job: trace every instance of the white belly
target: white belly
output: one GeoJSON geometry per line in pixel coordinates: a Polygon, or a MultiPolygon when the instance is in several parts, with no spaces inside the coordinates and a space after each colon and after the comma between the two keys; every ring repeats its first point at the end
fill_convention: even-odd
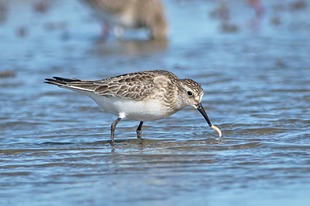
{"type": "Polygon", "coordinates": [[[147,101],[137,101],[118,98],[113,97],[109,97],[109,98],[93,94],[89,96],[99,105],[99,106],[104,112],[111,113],[116,115],[122,118],[126,117],[126,118],[135,120],[144,121],[155,120],[164,118],[169,116],[174,113],[169,109],[161,104],[160,100],[154,100],[154,99],[147,101]]]}

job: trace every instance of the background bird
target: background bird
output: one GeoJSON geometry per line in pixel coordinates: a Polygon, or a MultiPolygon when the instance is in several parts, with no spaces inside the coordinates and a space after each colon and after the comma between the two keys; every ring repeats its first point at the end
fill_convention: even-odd
{"type": "Polygon", "coordinates": [[[103,32],[106,36],[109,30],[109,26],[112,26],[115,34],[118,38],[122,35],[124,30],[129,29],[133,29],[144,28],[148,30],[150,34],[150,38],[155,39],[162,39],[167,37],[168,29],[168,24],[166,19],[165,14],[164,8],[160,0],[81,0],[85,3],[90,6],[100,20],[104,21],[104,28],[103,32]]]}

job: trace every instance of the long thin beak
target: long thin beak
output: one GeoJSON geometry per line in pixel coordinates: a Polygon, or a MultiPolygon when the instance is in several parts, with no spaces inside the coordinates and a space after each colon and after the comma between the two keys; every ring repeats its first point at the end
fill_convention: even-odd
{"type": "Polygon", "coordinates": [[[207,122],[210,127],[212,127],[212,124],[208,117],[208,116],[206,112],[201,103],[200,103],[196,105],[195,105],[197,110],[200,112],[207,122]]]}
{"type": "Polygon", "coordinates": [[[210,127],[216,131],[217,131],[217,132],[220,138],[222,135],[222,133],[220,129],[214,125],[212,124],[207,115],[207,114],[204,109],[201,103],[200,103],[196,105],[195,104],[196,109],[201,113],[207,122],[210,127]]]}

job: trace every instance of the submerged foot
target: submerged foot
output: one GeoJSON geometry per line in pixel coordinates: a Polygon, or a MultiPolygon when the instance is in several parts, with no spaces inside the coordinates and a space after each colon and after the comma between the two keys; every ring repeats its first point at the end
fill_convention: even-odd
{"type": "Polygon", "coordinates": [[[142,144],[144,140],[143,141],[142,135],[142,131],[140,130],[135,131],[137,132],[137,137],[139,145],[140,144],[142,144]]]}
{"type": "Polygon", "coordinates": [[[108,143],[110,143],[111,146],[114,146],[115,145],[115,141],[113,140],[109,140],[108,143]]]}

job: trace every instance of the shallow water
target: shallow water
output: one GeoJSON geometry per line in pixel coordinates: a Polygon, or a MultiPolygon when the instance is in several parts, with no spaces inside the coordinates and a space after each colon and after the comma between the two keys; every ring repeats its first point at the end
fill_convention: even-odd
{"type": "Polygon", "coordinates": [[[21,1],[0,1],[0,98],[0,205],[9,205],[209,205],[309,205],[310,161],[309,105],[310,99],[309,71],[310,63],[310,41],[309,4],[295,3],[304,1],[265,2],[264,13],[260,16],[242,0],[227,5],[231,19],[223,20],[218,16],[220,4],[213,1],[165,1],[171,31],[168,41],[120,40],[111,37],[106,41],[100,40],[100,27],[89,11],[75,1],[50,1],[45,10],[33,0],[21,1]],[[191,78],[202,84],[205,90],[204,106],[212,122],[222,130],[223,138],[219,140],[198,112],[187,108],[166,119],[146,123],[143,131],[144,143],[139,145],[134,133],[139,122],[121,120],[116,131],[116,145],[114,149],[108,144],[110,124],[116,117],[101,112],[91,100],[84,96],[43,83],[44,78],[55,76],[74,77],[84,79],[97,79],[134,71],[166,68],[183,78],[191,78]]]}

